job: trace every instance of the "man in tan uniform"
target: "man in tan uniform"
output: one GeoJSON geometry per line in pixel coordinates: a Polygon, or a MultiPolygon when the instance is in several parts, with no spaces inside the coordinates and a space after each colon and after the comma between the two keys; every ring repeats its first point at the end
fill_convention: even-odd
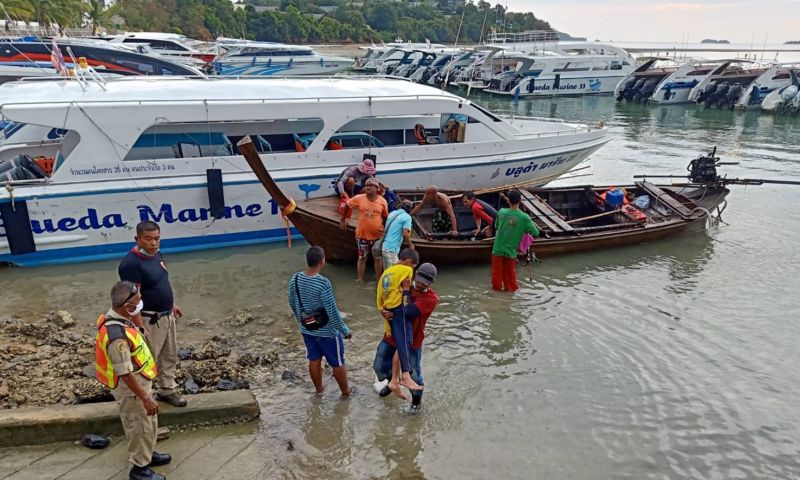
{"type": "Polygon", "coordinates": [[[149,467],[165,465],[171,462],[170,454],[161,454],[154,451],[158,426],[157,414],[158,406],[152,397],[152,382],[157,374],[155,360],[142,333],[143,329],[140,313],[143,305],[139,289],[131,282],[122,281],[115,284],[111,292],[112,308],[98,319],[95,348],[96,362],[96,376],[100,382],[109,387],[120,406],[120,415],[128,444],[129,460],[133,465],[129,474],[130,480],[165,480],[164,476],[154,472],[149,467]]]}

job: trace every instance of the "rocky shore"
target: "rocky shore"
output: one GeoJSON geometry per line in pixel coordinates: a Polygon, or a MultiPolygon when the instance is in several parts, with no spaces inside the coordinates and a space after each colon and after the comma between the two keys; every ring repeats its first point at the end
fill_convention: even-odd
{"type": "MultiPolygon", "coordinates": [[[[45,313],[37,317],[9,315],[0,315],[0,409],[25,407],[79,404],[114,400],[110,392],[94,378],[94,327],[78,323],[67,310],[45,313]]],[[[230,335],[209,332],[209,336],[201,341],[179,344],[179,364],[176,379],[186,394],[248,388],[255,378],[272,377],[273,372],[282,366],[278,350],[284,343],[278,340],[266,343],[236,340],[230,335]]],[[[256,306],[229,317],[224,323],[234,327],[261,326],[274,322],[255,313],[260,308],[256,306]]],[[[204,322],[194,319],[196,325],[204,322]]]]}

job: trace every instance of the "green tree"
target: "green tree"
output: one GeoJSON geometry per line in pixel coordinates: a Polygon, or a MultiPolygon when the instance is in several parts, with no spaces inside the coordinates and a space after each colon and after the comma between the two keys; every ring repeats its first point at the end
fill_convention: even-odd
{"type": "Polygon", "coordinates": [[[89,0],[89,8],[87,14],[94,36],[98,33],[100,28],[108,28],[112,26],[112,22],[111,18],[116,14],[119,9],[117,5],[107,7],[104,0],[89,0]]]}
{"type": "Polygon", "coordinates": [[[1,2],[6,12],[12,19],[20,19],[27,20],[31,19],[31,15],[33,12],[30,4],[25,0],[4,0],[1,2]]]}

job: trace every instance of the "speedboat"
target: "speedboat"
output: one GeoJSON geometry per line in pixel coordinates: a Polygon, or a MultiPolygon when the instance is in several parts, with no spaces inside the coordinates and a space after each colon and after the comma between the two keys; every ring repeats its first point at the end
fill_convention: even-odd
{"type": "Polygon", "coordinates": [[[393,48],[393,44],[391,44],[378,46],[374,45],[367,47],[358,47],[365,52],[362,56],[356,58],[352,67],[352,70],[359,71],[364,71],[367,64],[371,61],[378,58],[388,51],[393,48]]]}
{"type": "Polygon", "coordinates": [[[686,60],[680,61],[667,57],[638,57],[637,62],[638,66],[629,74],[618,83],[614,93],[617,101],[638,102],[647,101],[661,82],[667,77],[676,71],[686,60]]]}
{"type": "Polygon", "coordinates": [[[800,113],[800,67],[789,67],[789,84],[783,87],[778,88],[767,94],[761,104],[761,109],[765,112],[792,115],[796,115],[800,113]]]}
{"type": "Polygon", "coordinates": [[[612,93],[617,84],[635,68],[635,59],[623,49],[607,44],[591,42],[561,43],[541,53],[532,55],[512,55],[518,62],[515,69],[503,72],[493,78],[485,92],[503,95],[524,96],[545,96],[599,94],[612,93]]]}
{"type": "Polygon", "coordinates": [[[367,72],[384,74],[389,73],[403,60],[404,64],[411,63],[416,58],[412,56],[414,50],[430,48],[437,49],[443,49],[448,47],[442,44],[420,43],[410,43],[397,42],[386,45],[390,47],[381,55],[373,58],[364,64],[363,70],[367,72]]]}
{"type": "Polygon", "coordinates": [[[745,59],[738,59],[716,60],[712,61],[696,59],[688,62],[660,82],[648,100],[659,105],[667,105],[687,103],[704,103],[707,107],[716,106],[725,106],[732,107],[752,81],[764,72],[765,68],[761,64],[745,59]]]}
{"type": "Polygon", "coordinates": [[[19,130],[0,142],[0,172],[7,188],[0,190],[0,263],[35,265],[116,258],[128,251],[136,223],[149,219],[160,224],[165,252],[186,251],[284,240],[288,234],[275,202],[265,198],[258,181],[235,144],[249,135],[284,192],[299,200],[333,195],[332,184],[342,170],[368,157],[375,160],[381,182],[395,188],[419,189],[433,183],[443,189],[474,189],[513,184],[541,185],[566,173],[610,140],[607,128],[545,119],[497,116],[475,103],[448,92],[411,82],[379,78],[231,78],[129,77],[93,83],[74,78],[6,83],[0,87],[0,115],[19,130]]]}
{"type": "Polygon", "coordinates": [[[137,32],[107,37],[110,43],[118,43],[130,45],[145,44],[162,57],[182,63],[194,64],[193,59],[203,63],[207,63],[213,60],[216,55],[209,43],[191,39],[182,34],[154,32],[137,32]]]}
{"type": "MultiPolygon", "coordinates": [[[[146,55],[132,51],[127,48],[119,48],[103,43],[77,42],[58,42],[57,46],[64,60],[65,67],[72,70],[76,68],[75,62],[81,58],[101,76],[118,75],[202,75],[197,69],[170,61],[157,56],[146,55]]],[[[25,77],[52,77],[60,75],[51,60],[54,43],[38,41],[12,41],[8,42],[0,42],[0,83],[19,79],[25,77]]]]}
{"type": "Polygon", "coordinates": [[[794,62],[792,63],[778,63],[774,64],[758,77],[746,88],[736,104],[737,108],[749,110],[750,109],[760,109],[762,103],[769,94],[774,91],[792,84],[792,72],[800,70],[800,62],[794,62]]]}
{"type": "Polygon", "coordinates": [[[259,76],[282,75],[325,75],[338,73],[351,67],[355,60],[351,58],[323,55],[315,51],[311,47],[268,42],[255,42],[245,41],[237,44],[229,45],[229,49],[214,59],[213,64],[216,74],[228,76],[259,76]]]}
{"type": "Polygon", "coordinates": [[[411,52],[418,53],[419,57],[411,64],[405,65],[392,71],[392,76],[408,79],[422,83],[427,83],[429,79],[451,61],[454,56],[462,54],[463,50],[454,48],[446,48],[442,49],[416,49],[411,52]]]}

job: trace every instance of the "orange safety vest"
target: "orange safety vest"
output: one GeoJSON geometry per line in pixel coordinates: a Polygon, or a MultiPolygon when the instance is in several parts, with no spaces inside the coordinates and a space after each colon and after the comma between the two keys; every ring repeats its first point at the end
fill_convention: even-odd
{"type": "Polygon", "coordinates": [[[155,379],[157,375],[156,363],[143,336],[135,327],[117,320],[107,320],[104,314],[97,319],[97,330],[95,346],[96,366],[96,378],[104,385],[110,388],[116,388],[118,381],[118,377],[114,370],[112,363],[108,354],[108,346],[111,341],[107,328],[107,324],[118,325],[124,328],[125,335],[130,351],[132,361],[136,369],[133,373],[137,373],[149,380],[155,379]]]}

